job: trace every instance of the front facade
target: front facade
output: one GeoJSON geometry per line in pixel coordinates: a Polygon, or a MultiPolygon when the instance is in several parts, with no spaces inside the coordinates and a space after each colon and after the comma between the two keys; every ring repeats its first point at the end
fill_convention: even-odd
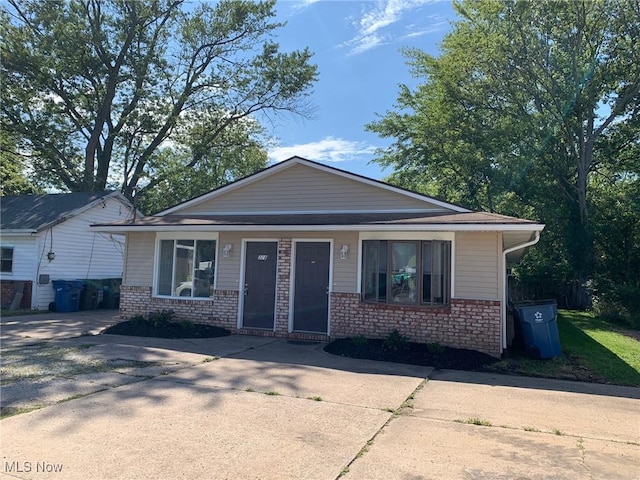
{"type": "Polygon", "coordinates": [[[55,291],[52,285],[53,280],[122,278],[125,235],[113,235],[89,230],[92,223],[122,221],[132,216],[132,206],[120,193],[114,192],[85,193],[3,196],[0,200],[2,207],[0,238],[1,256],[0,280],[3,307],[24,308],[46,311],[55,298],[55,291]]]}
{"type": "Polygon", "coordinates": [[[224,327],[236,332],[310,339],[325,339],[359,335],[381,339],[396,329],[416,342],[436,342],[447,346],[474,349],[499,357],[506,345],[505,270],[508,255],[535,242],[543,226],[533,222],[468,210],[408,191],[296,157],[153,216],[130,221],[93,226],[98,231],[127,234],[125,268],[120,300],[122,318],[164,309],[175,310],[177,317],[224,327]]]}

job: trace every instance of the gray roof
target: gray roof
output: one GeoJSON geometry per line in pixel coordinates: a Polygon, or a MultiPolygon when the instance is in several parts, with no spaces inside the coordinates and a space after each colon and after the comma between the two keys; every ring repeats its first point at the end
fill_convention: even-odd
{"type": "Polygon", "coordinates": [[[86,192],[55,194],[23,195],[9,195],[0,197],[0,230],[32,230],[37,231],[49,225],[62,221],[73,212],[103,197],[113,194],[114,192],[106,191],[102,192],[86,192]]]}
{"type": "Polygon", "coordinates": [[[407,213],[373,213],[366,213],[297,214],[280,214],[214,215],[170,215],[143,217],[137,218],[135,222],[129,220],[101,225],[120,226],[154,226],[158,227],[196,225],[205,226],[269,226],[340,225],[408,225],[444,224],[495,225],[513,224],[524,225],[535,225],[537,222],[485,212],[407,213]]]}

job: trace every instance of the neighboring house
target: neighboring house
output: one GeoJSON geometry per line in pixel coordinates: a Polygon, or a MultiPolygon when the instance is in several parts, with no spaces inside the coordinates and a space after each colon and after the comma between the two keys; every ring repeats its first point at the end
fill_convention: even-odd
{"type": "Polygon", "coordinates": [[[518,256],[525,247],[536,243],[544,226],[532,221],[482,212],[473,212],[452,204],[297,157],[293,158],[152,216],[92,227],[99,232],[127,234],[125,270],[120,300],[122,318],[168,308],[184,319],[225,327],[235,332],[306,339],[324,339],[359,335],[383,338],[395,329],[417,342],[436,342],[447,346],[474,349],[499,357],[507,345],[506,265],[512,255],[518,256]]]}
{"type": "Polygon", "coordinates": [[[8,306],[46,310],[55,297],[52,280],[67,280],[117,278],[122,276],[124,256],[124,236],[90,231],[89,226],[94,223],[114,222],[131,218],[133,209],[131,203],[119,192],[98,192],[94,193],[77,193],[1,196],[0,201],[1,212],[0,223],[1,265],[0,272],[0,282],[2,289],[2,307],[8,306]]]}

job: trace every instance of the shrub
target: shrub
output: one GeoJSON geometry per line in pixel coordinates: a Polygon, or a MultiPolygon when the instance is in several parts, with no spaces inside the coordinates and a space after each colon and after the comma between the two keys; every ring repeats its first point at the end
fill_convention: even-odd
{"type": "Polygon", "coordinates": [[[173,310],[163,310],[149,313],[147,321],[157,328],[167,327],[169,323],[173,322],[174,317],[175,313],[173,310]]]}
{"type": "Polygon", "coordinates": [[[183,329],[189,329],[193,327],[194,325],[194,323],[192,321],[188,320],[182,320],[179,322],[183,329]]]}
{"type": "Polygon", "coordinates": [[[640,329],[640,284],[628,283],[622,283],[618,284],[611,284],[599,291],[595,299],[593,309],[595,314],[604,320],[616,323],[632,329],[640,329]]]}
{"type": "Polygon", "coordinates": [[[141,325],[147,322],[147,320],[144,316],[139,314],[132,317],[128,320],[134,325],[141,325]]]}
{"type": "Polygon", "coordinates": [[[356,336],[352,338],[352,343],[357,347],[362,347],[366,345],[367,344],[367,340],[366,337],[359,335],[361,336],[356,336]]]}
{"type": "Polygon", "coordinates": [[[396,329],[391,332],[384,340],[383,344],[385,349],[396,351],[399,350],[403,350],[407,348],[409,339],[408,337],[403,335],[396,329]]]}

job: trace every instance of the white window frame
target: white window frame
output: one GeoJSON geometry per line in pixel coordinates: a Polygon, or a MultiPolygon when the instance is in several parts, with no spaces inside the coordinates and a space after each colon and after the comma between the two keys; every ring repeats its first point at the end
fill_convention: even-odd
{"type": "MultiPolygon", "coordinates": [[[[0,247],[3,250],[10,250],[11,252],[11,260],[10,258],[11,264],[11,269],[6,271],[0,271],[1,274],[13,274],[14,269],[15,257],[15,248],[16,247],[12,246],[5,245],[0,247]]],[[[5,260],[3,259],[0,258],[0,260],[5,260]]]]}
{"type": "MultiPolygon", "coordinates": [[[[220,255],[220,244],[218,232],[157,232],[155,242],[154,264],[153,273],[153,284],[152,291],[154,297],[163,298],[175,298],[194,301],[213,301],[214,297],[181,297],[174,295],[162,295],[158,294],[158,283],[160,263],[160,246],[162,240],[211,240],[216,242],[216,253],[214,271],[214,283],[213,287],[214,291],[217,289],[218,277],[218,267],[220,255]]],[[[173,269],[176,269],[174,264],[173,269]]]]}

